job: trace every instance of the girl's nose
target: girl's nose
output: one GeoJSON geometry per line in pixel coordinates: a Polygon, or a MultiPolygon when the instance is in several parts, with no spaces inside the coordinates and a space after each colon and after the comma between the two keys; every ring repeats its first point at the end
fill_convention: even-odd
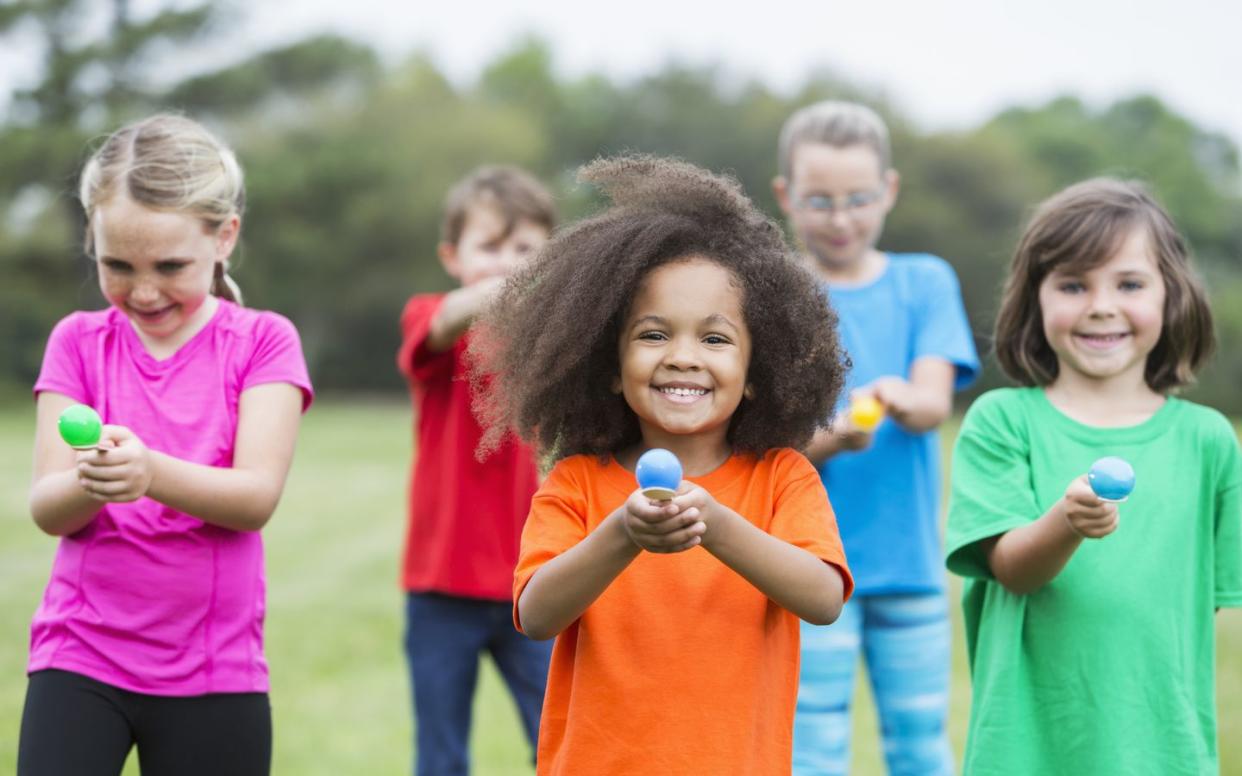
{"type": "Polygon", "coordinates": [[[681,370],[696,369],[701,366],[697,348],[693,338],[677,337],[672,340],[666,354],[664,361],[667,366],[681,370]]]}
{"type": "Polygon", "coordinates": [[[158,300],[160,293],[156,284],[146,280],[139,280],[134,285],[130,293],[130,297],[136,302],[143,303],[158,300]]]}
{"type": "Polygon", "coordinates": [[[1099,288],[1091,292],[1090,301],[1089,314],[1096,317],[1110,316],[1116,313],[1116,302],[1114,294],[1110,288],[1099,288]]]}

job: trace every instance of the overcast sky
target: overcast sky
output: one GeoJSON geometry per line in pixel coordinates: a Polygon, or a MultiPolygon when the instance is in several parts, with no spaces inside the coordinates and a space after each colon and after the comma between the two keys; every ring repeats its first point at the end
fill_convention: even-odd
{"type": "MultiPolygon", "coordinates": [[[[676,0],[504,0],[400,0],[250,0],[239,19],[235,51],[291,41],[313,32],[333,31],[368,41],[393,62],[418,47],[431,52],[436,63],[458,83],[472,80],[482,66],[524,34],[535,33],[550,41],[560,70],[571,76],[598,69],[620,78],[642,76],[672,59],[688,63],[715,63],[740,76],[756,76],[781,89],[792,89],[815,67],[824,67],[865,87],[881,90],[920,125],[930,129],[967,127],[1012,104],[1037,104],[1058,93],[1075,93],[1096,106],[1135,92],[1152,92],[1203,127],[1223,132],[1242,146],[1242,0],[1046,0],[1016,3],[1003,0],[927,0],[904,2],[813,0],[739,0],[711,3],[676,0]]],[[[16,79],[29,78],[31,57],[19,45],[0,46],[0,100],[16,79]]],[[[138,10],[160,4],[157,0],[131,0],[138,10]]]]}

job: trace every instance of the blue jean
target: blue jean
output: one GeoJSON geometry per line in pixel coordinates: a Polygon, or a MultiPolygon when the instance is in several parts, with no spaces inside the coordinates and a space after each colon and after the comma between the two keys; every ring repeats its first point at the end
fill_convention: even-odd
{"type": "Polygon", "coordinates": [[[846,604],[839,619],[830,626],[814,626],[803,623],[801,673],[794,733],[793,774],[800,776],[847,773],[849,762],[850,708],[859,653],[864,655],[880,722],[884,755],[890,775],[897,776],[936,776],[954,773],[953,758],[947,735],[948,695],[950,664],[950,632],[946,596],[938,594],[856,596],[846,604]]]}
{"type": "Polygon", "coordinates": [[[515,701],[529,742],[534,752],[553,641],[536,642],[517,632],[512,621],[512,604],[428,593],[411,593],[407,595],[405,649],[411,674],[414,711],[416,720],[415,773],[419,776],[468,776],[468,742],[473,700],[481,652],[490,653],[515,701]]]}

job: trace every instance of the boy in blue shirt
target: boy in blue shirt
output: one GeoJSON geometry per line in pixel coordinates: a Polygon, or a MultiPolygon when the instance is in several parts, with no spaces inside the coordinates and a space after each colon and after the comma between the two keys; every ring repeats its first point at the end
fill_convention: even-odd
{"type": "Polygon", "coordinates": [[[779,147],[780,173],[772,186],[804,250],[809,265],[824,281],[837,314],[843,344],[853,364],[847,384],[851,401],[872,398],[883,408],[884,418],[871,429],[841,408],[831,428],[819,433],[805,452],[818,469],[836,511],[846,553],[856,577],[856,592],[833,627],[803,626],[801,679],[794,738],[794,774],[844,774],[848,768],[849,709],[859,651],[865,658],[880,719],[883,749],[891,774],[952,774],[954,767],[947,736],[950,633],[940,541],[940,466],[937,427],[951,414],[953,394],[976,378],[979,365],[954,270],[943,260],[930,254],[892,254],[874,248],[900,188],[898,173],[892,169],[887,127],[876,113],[858,104],[830,101],[807,106],[790,116],[782,130],[779,147]]]}

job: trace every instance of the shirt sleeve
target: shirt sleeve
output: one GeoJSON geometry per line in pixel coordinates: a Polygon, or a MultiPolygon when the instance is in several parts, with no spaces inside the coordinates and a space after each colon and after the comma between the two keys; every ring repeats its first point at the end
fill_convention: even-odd
{"type": "Polygon", "coordinates": [[[1242,607],[1242,462],[1236,435],[1227,421],[1222,421],[1226,427],[1224,443],[1223,470],[1216,498],[1215,531],[1214,551],[1215,557],[1215,607],[1242,607]]]}
{"type": "Polygon", "coordinates": [[[837,568],[843,580],[843,600],[848,600],[853,593],[854,583],[846,558],[832,507],[819,475],[807,459],[796,451],[786,450],[779,454],[782,458],[778,465],[784,467],[775,501],[770,534],[807,551],[837,568]]]}
{"type": "Polygon", "coordinates": [[[524,633],[519,617],[518,602],[527,584],[542,565],[574,546],[587,536],[587,504],[582,485],[576,481],[574,459],[568,459],[558,462],[532,498],[531,508],[521,534],[519,555],[514,574],[513,601],[513,622],[518,631],[524,633]]]}
{"type": "Polygon", "coordinates": [[[946,534],[946,563],[949,570],[961,576],[991,579],[993,576],[980,542],[1026,524],[1042,515],[1035,496],[1031,473],[1029,440],[1021,425],[1021,420],[1006,412],[1003,399],[993,392],[980,397],[967,412],[955,444],[952,458],[950,492],[946,534]]]}
{"type": "Polygon", "coordinates": [[[400,324],[402,341],[396,359],[398,371],[411,383],[426,382],[436,379],[451,379],[454,367],[454,347],[442,352],[431,351],[426,345],[432,322],[443,304],[444,294],[425,294],[412,297],[407,303],[401,315],[400,324]]]}
{"type": "Polygon", "coordinates": [[[262,384],[281,382],[289,383],[301,390],[303,413],[311,406],[314,395],[298,333],[292,322],[277,313],[263,312],[256,325],[254,348],[242,380],[242,390],[262,384]]]}
{"type": "Polygon", "coordinates": [[[33,389],[35,396],[43,392],[52,392],[64,395],[76,401],[93,406],[96,402],[86,378],[86,368],[80,347],[82,336],[81,325],[82,317],[78,314],[72,314],[58,322],[50,334],[45,350],[40,372],[33,389]]]}
{"type": "Polygon", "coordinates": [[[972,334],[964,306],[957,277],[951,266],[942,259],[933,256],[931,261],[915,279],[918,294],[912,360],[928,356],[943,358],[956,367],[955,390],[960,390],[970,385],[977,378],[980,368],[972,334]]]}

